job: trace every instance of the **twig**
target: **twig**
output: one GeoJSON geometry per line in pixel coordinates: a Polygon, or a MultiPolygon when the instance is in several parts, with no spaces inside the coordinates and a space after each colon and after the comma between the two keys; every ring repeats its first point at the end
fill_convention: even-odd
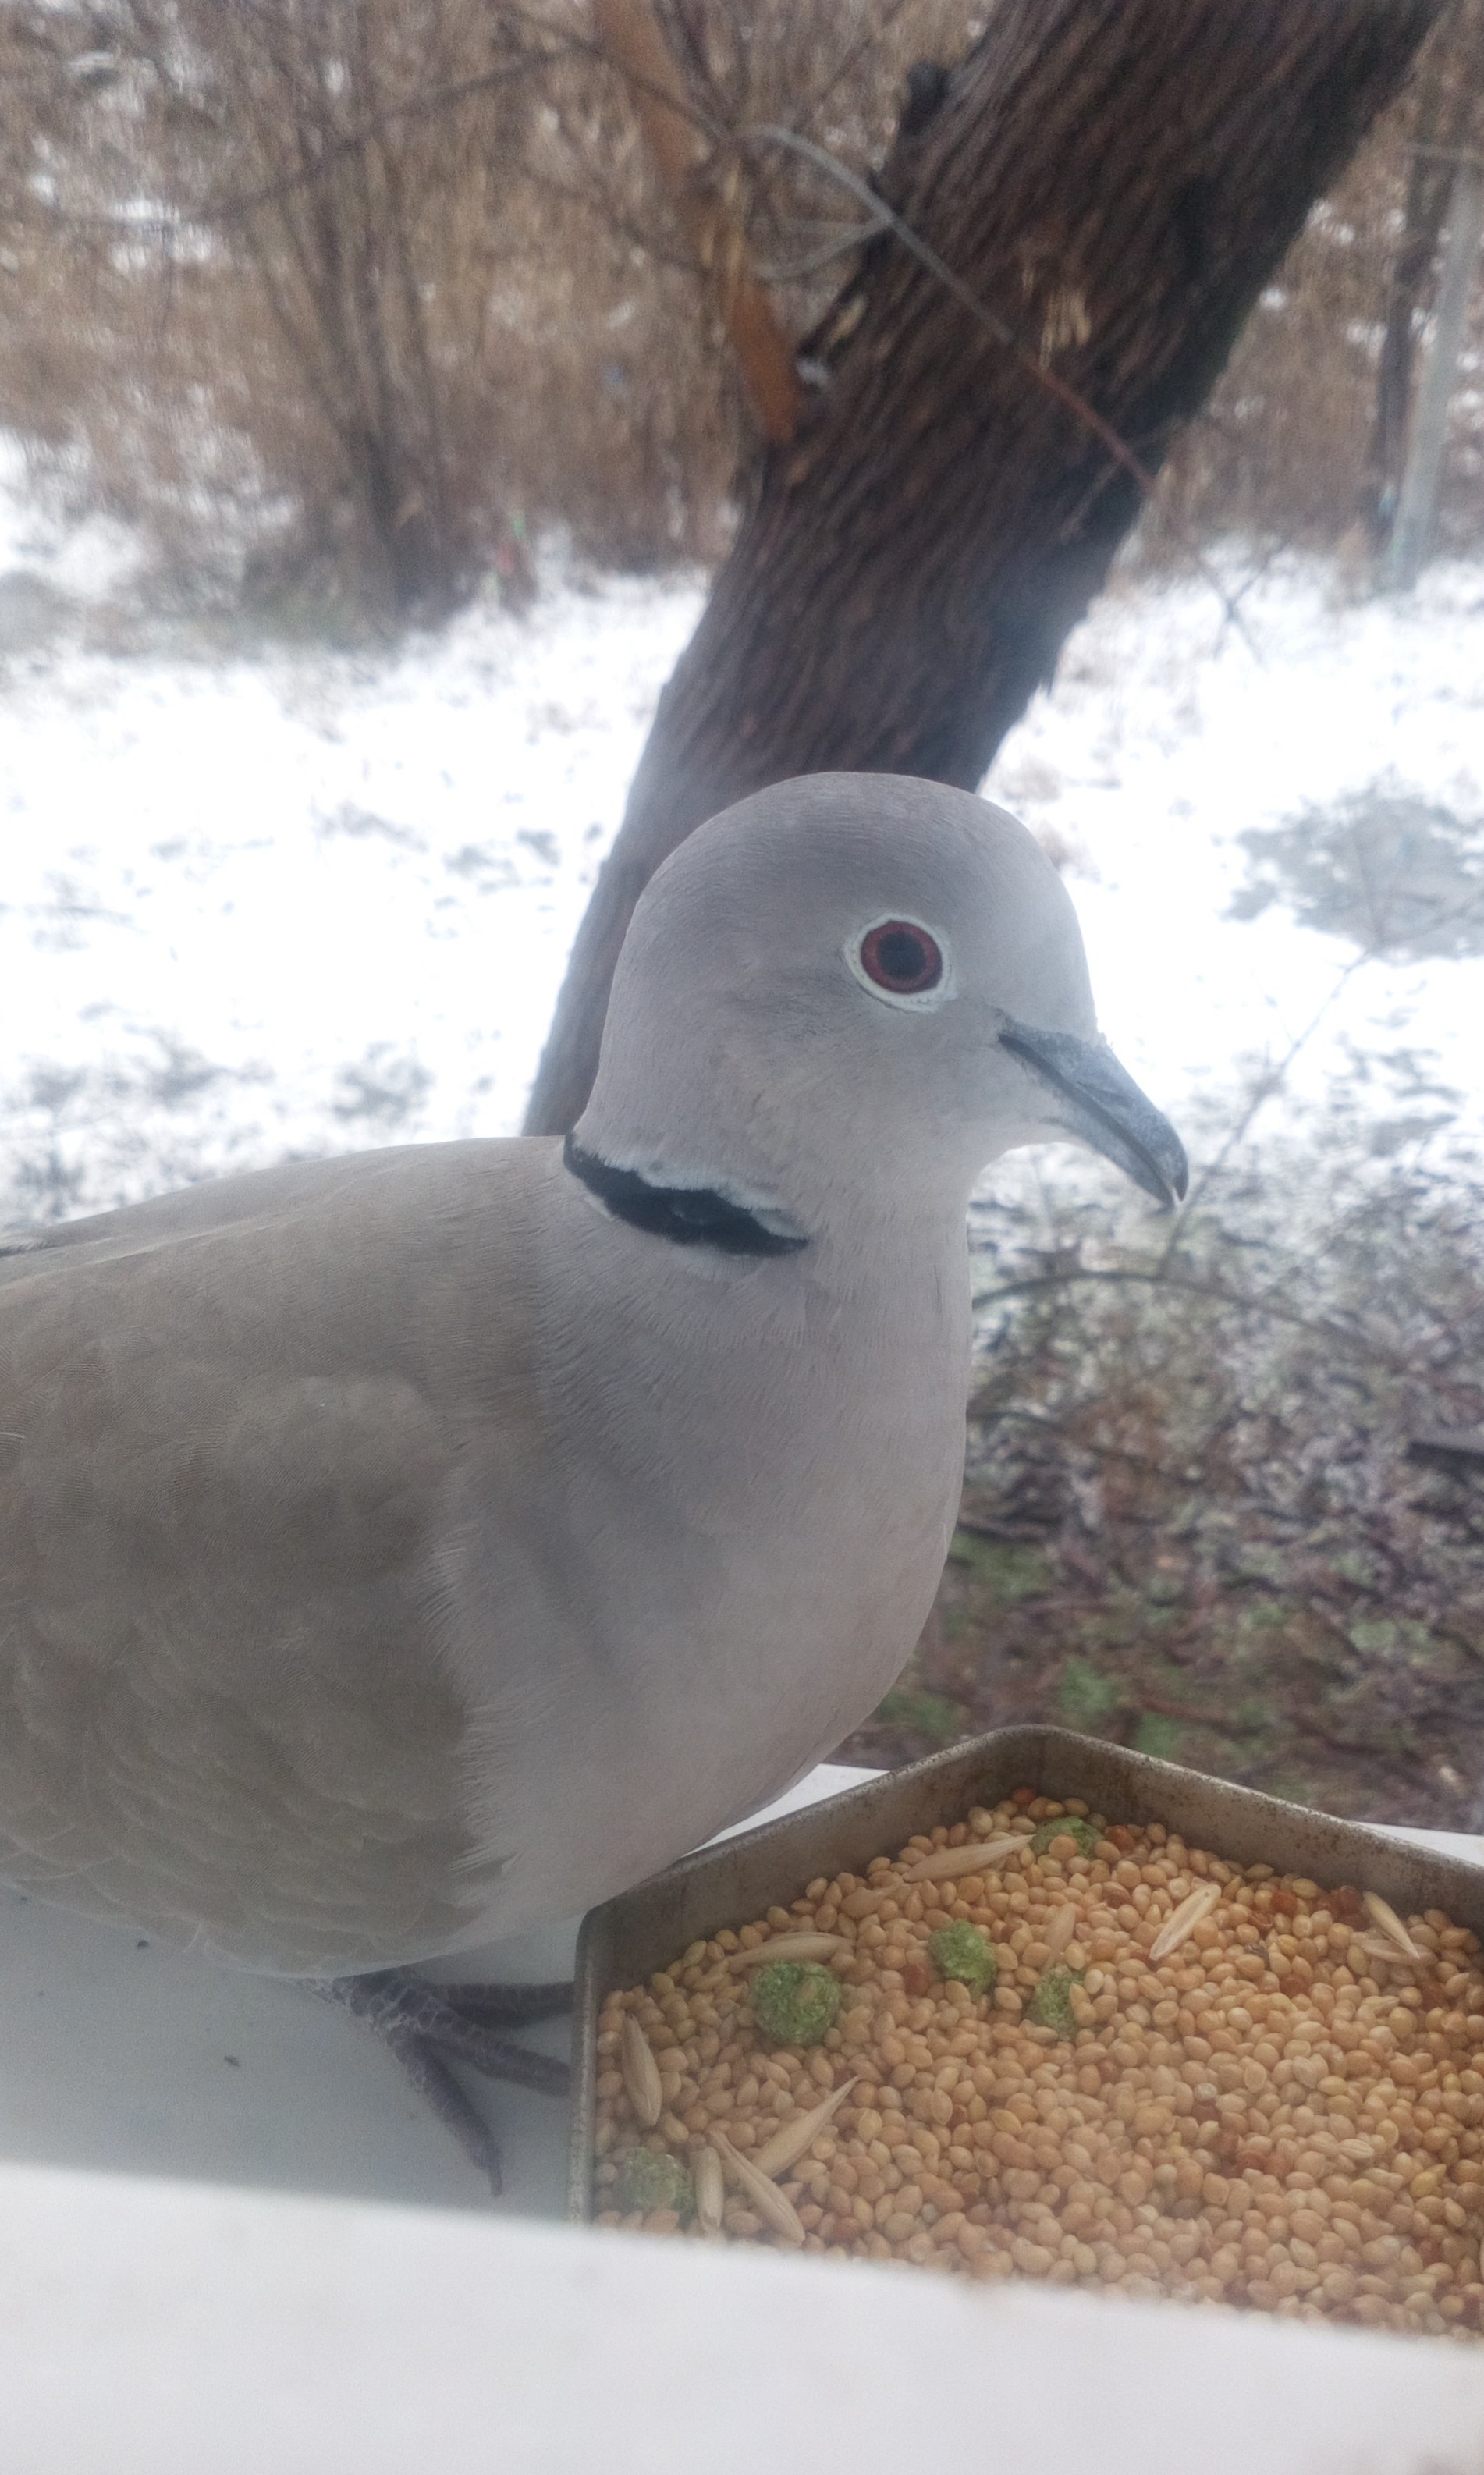
{"type": "Polygon", "coordinates": [[[1148,1267],[1072,1268],[1065,1271],[1006,1282],[989,1290],[976,1291],[973,1300],[975,1310],[1015,1296],[1048,1292],[1079,1286],[1121,1286],[1159,1287],[1204,1298],[1241,1311],[1280,1321],[1389,1367],[1394,1372],[1415,1377],[1418,1371],[1415,1353],[1390,1349],[1342,1324],[1309,1316],[1266,1297],[1245,1294],[1214,1283],[1170,1274],[1159,1262],[1148,1267]]]}
{"type": "MultiPolygon", "coordinates": [[[[1197,1204],[1246,1136],[1260,1110],[1283,1084],[1291,1066],[1339,998],[1351,977],[1366,964],[1385,957],[1386,943],[1383,933],[1373,938],[1339,973],[1315,1014],[1291,1042],[1281,1061],[1261,1077],[1247,1105],[1212,1160],[1204,1164],[1193,1185],[1159,1260],[1160,1269],[1166,1268],[1180,1248],[1197,1204]]],[[[1430,936],[1457,920],[1472,917],[1484,896],[1483,887],[1438,915],[1426,924],[1430,936]]],[[[1394,875],[1389,889],[1394,892],[1401,880],[1394,875]]]]}
{"type": "Polygon", "coordinates": [[[829,97],[865,51],[879,42],[900,14],[907,0],[888,0],[888,5],[876,12],[867,22],[865,29],[841,54],[834,68],[809,98],[804,108],[807,119],[815,120],[829,97]]]}
{"type": "Polygon", "coordinates": [[[1307,1024],[1292,1041],[1282,1059],[1260,1077],[1246,1107],[1229,1130],[1216,1155],[1201,1168],[1158,1261],[1161,1272],[1172,1262],[1184,1237],[1190,1215],[1250,1129],[1263,1106],[1281,1087],[1291,1066],[1335,1003],[1355,972],[1375,956],[1377,948],[1369,944],[1343,968],[1307,1024]]]}
{"type": "MultiPolygon", "coordinates": [[[[422,93],[392,105],[331,140],[313,166],[280,177],[254,189],[207,198],[163,216],[82,215],[52,205],[45,208],[50,220],[69,230],[113,232],[133,237],[179,233],[191,225],[212,226],[245,219],[280,199],[316,184],[336,164],[358,153],[397,121],[450,110],[485,92],[555,64],[565,54],[555,51],[422,93]]],[[[589,49],[571,41],[566,52],[589,49]]]]}

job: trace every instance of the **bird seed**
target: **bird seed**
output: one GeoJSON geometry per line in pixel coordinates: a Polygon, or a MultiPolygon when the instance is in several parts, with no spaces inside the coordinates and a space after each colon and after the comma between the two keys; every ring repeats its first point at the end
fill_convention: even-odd
{"type": "Polygon", "coordinates": [[[1156,1825],[1130,1826],[1024,1789],[854,1873],[814,1881],[791,1908],[696,1944],[645,1984],[606,1997],[597,2041],[596,2222],[917,2266],[986,2281],[1008,2277],[1263,2309],[1289,2317],[1476,2339],[1484,2330],[1484,1980],[1478,1939],[1438,1910],[1401,1919],[1376,1895],[1226,1862],[1156,1825]],[[804,1935],[811,1981],[826,1958],[839,2003],[817,2042],[789,2046],[766,2034],[752,2006],[760,1964],[802,1973],[804,1935]],[[983,1943],[984,1965],[961,1975],[970,1933],[983,1943]]]}

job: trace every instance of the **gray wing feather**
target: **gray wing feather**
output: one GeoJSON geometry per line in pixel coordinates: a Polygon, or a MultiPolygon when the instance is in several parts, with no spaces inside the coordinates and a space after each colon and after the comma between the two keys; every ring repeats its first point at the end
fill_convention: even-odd
{"type": "Polygon", "coordinates": [[[439,1507],[471,1431],[523,1424],[520,1257],[534,1145],[446,1146],[268,1173],[63,1228],[0,1262],[0,1875],[45,1897],[258,1967],[306,1973],[377,1966],[447,1947],[476,1913],[483,1886],[471,1860],[465,1704],[440,1648],[429,1556],[439,1507]]]}

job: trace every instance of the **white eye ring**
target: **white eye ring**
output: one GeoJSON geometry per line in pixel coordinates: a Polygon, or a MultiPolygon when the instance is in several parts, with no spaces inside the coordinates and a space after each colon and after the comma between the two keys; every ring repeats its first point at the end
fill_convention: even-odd
{"type": "Polygon", "coordinates": [[[848,940],[841,952],[852,976],[872,997],[901,1010],[919,1012],[934,1011],[956,993],[951,948],[945,934],[907,913],[894,912],[867,923],[848,940]],[[926,944],[925,961],[937,962],[938,974],[924,985],[912,986],[904,973],[903,985],[895,986],[879,974],[886,959],[880,948],[883,932],[912,932],[926,944]]]}

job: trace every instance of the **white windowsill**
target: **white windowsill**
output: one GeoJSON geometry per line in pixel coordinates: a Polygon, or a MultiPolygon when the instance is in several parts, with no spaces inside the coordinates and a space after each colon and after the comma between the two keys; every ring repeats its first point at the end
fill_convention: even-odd
{"type": "MultiPolygon", "coordinates": [[[[1413,2475],[1475,2466],[1484,2448],[1484,2350],[1307,2329],[1238,2315],[1112,2303],[1038,2289],[985,2290],[919,2274],[674,2245],[532,2222],[561,2208],[563,2109],[513,2091],[498,2093],[510,2190],[498,2211],[371,2039],[313,1997],[147,1948],[11,1896],[0,1909],[0,2468],[11,2475],[398,2475],[421,2461],[442,2475],[562,2475],[599,2463],[613,2475],[896,2474],[924,2461],[1000,2469],[1083,2460],[1103,2475],[1413,2475]]],[[[493,1963],[507,1973],[552,1974],[571,1962],[571,1932],[532,1938],[493,1963]]],[[[784,1801],[796,1806],[867,1774],[815,1773],[784,1801]]],[[[1484,1862],[1484,1840],[1408,1831],[1400,1834],[1484,1862]]]]}

